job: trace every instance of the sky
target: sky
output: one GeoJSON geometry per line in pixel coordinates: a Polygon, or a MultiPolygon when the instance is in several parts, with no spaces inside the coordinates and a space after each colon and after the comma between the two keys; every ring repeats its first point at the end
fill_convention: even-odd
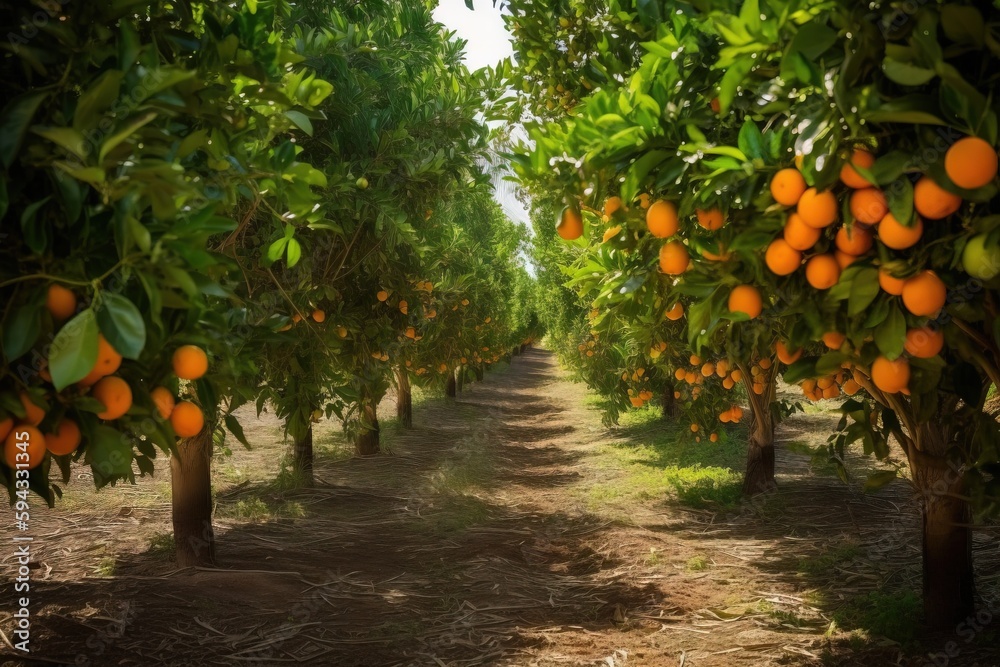
{"type": "MultiPolygon", "coordinates": [[[[468,10],[464,0],[439,0],[438,6],[433,13],[434,19],[456,32],[456,37],[467,40],[465,52],[465,61],[468,67],[473,70],[486,66],[492,66],[504,58],[513,55],[513,48],[500,11],[493,6],[493,0],[474,0],[475,11],[468,10]]],[[[497,200],[511,219],[530,227],[528,211],[513,195],[513,188],[508,184],[501,184],[500,189],[504,192],[497,192],[497,200]]]]}

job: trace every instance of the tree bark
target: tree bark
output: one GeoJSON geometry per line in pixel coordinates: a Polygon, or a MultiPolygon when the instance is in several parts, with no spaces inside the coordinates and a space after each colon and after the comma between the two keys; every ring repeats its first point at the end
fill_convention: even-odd
{"type": "Polygon", "coordinates": [[[520,355],[520,354],[522,350],[522,346],[515,346],[512,350],[511,355],[516,356],[520,355]]]}
{"type": "Polygon", "coordinates": [[[456,397],[457,393],[457,386],[455,374],[453,370],[448,373],[446,381],[446,386],[445,390],[446,396],[452,398],[456,397]]]}
{"type": "Polygon", "coordinates": [[[313,465],[313,425],[310,420],[298,438],[294,438],[293,449],[293,465],[296,472],[301,476],[303,486],[310,487],[314,484],[313,465]]]}
{"type": "Polygon", "coordinates": [[[777,486],[775,479],[774,423],[771,406],[776,388],[775,377],[776,364],[772,364],[771,368],[764,374],[765,391],[759,395],[753,392],[753,380],[748,368],[741,366],[751,410],[751,419],[747,458],[742,490],[744,496],[752,496],[774,490],[777,486]]]}
{"type": "Polygon", "coordinates": [[[481,364],[474,366],[474,373],[477,381],[479,382],[483,381],[484,377],[484,373],[483,366],[481,364]]]}
{"type": "Polygon", "coordinates": [[[460,365],[456,371],[457,376],[456,385],[457,392],[460,393],[464,390],[465,380],[465,367],[460,365]]]}
{"type": "Polygon", "coordinates": [[[399,366],[396,371],[397,383],[397,417],[400,424],[405,428],[412,428],[413,424],[412,413],[412,399],[411,386],[409,381],[408,372],[404,366],[399,366]]]}
{"type": "Polygon", "coordinates": [[[949,466],[945,458],[915,451],[910,466],[916,465],[914,478],[922,497],[923,600],[925,621],[929,628],[935,630],[952,630],[974,612],[975,587],[972,554],[971,508],[965,497],[964,476],[960,470],[949,466]]]}
{"type": "Polygon", "coordinates": [[[176,560],[179,567],[215,565],[215,549],[212,515],[211,461],[213,453],[212,429],[207,425],[195,437],[178,441],[175,452],[170,459],[172,491],[172,517],[176,560]]]}
{"type": "Polygon", "coordinates": [[[674,386],[672,382],[667,382],[663,393],[662,402],[662,415],[664,419],[670,419],[676,417],[679,412],[674,394],[675,390],[674,386]]]}
{"type": "Polygon", "coordinates": [[[528,347],[526,344],[525,345],[521,345],[519,349],[521,354],[524,354],[528,347]]]}
{"type": "Polygon", "coordinates": [[[359,456],[372,456],[380,453],[380,430],[377,416],[376,407],[371,400],[366,400],[363,404],[362,408],[363,418],[356,440],[356,451],[359,456]]]}

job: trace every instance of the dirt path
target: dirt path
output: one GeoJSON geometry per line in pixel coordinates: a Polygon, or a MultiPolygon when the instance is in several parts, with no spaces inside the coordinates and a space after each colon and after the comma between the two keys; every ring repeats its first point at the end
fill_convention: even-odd
{"type": "MultiPolygon", "coordinates": [[[[169,507],[142,501],[144,488],[164,482],[144,480],[138,489],[106,490],[92,507],[78,500],[71,510],[36,514],[33,648],[46,664],[105,665],[524,665],[687,666],[838,665],[924,665],[923,661],[854,628],[832,625],[834,609],[893,583],[909,586],[918,575],[917,521],[901,482],[871,496],[810,471],[808,458],[782,450],[779,460],[781,491],[767,500],[722,512],[687,509],[671,498],[652,496],[613,511],[594,501],[593,489],[626,482],[626,471],[608,463],[602,452],[629,444],[607,428],[546,352],[533,350],[452,400],[432,400],[415,411],[416,428],[390,437],[391,456],[368,459],[318,458],[316,488],[290,491],[272,482],[282,450],[271,422],[252,430],[256,449],[235,454],[228,466],[254,468],[258,478],[228,485],[219,495],[218,570],[175,570],[157,536],[169,531],[169,507]]],[[[1000,664],[986,630],[947,664],[988,667],[1000,664]]],[[[1000,557],[996,539],[985,535],[976,545],[981,572],[995,574],[1000,557]]],[[[782,433],[786,441],[811,424],[800,418],[782,433]]],[[[986,578],[985,595],[998,596],[996,576],[986,578]]],[[[0,608],[0,629],[10,633],[9,613],[0,608]]],[[[0,600],[11,600],[11,586],[2,585],[0,600]]],[[[10,660],[0,665],[41,664],[10,660]]]]}

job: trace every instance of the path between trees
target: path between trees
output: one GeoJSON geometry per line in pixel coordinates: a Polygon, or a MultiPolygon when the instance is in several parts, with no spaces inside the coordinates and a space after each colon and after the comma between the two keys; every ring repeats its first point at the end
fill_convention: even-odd
{"type": "MultiPolygon", "coordinates": [[[[416,429],[389,437],[392,455],[369,459],[317,460],[317,488],[284,491],[266,479],[231,486],[219,492],[219,507],[279,507],[266,520],[219,519],[217,570],[176,570],[148,534],[169,530],[169,507],[133,502],[151,482],[92,495],[78,479],[66,492],[107,501],[76,504],[71,511],[36,509],[32,648],[41,663],[0,658],[0,665],[39,664],[116,665],[603,665],[611,666],[924,665],[891,642],[863,641],[858,629],[831,626],[834,610],[887,584],[919,585],[918,519],[901,500],[910,490],[900,482],[867,497],[833,478],[814,476],[805,457],[780,448],[778,494],[728,511],[693,510],[661,496],[642,499],[624,514],[604,510],[589,490],[613,485],[627,474],[596,454],[611,447],[634,446],[601,425],[598,414],[545,351],[532,350],[451,401],[436,398],[415,410],[416,429]],[[113,576],[98,575],[111,553],[113,576]]],[[[1000,654],[980,641],[962,648],[948,665],[998,665],[1000,654]]],[[[988,591],[997,584],[997,542],[985,538],[977,544],[977,561],[988,591]]],[[[275,441],[241,454],[276,466],[283,446],[275,441]]],[[[784,427],[784,440],[816,425],[802,416],[784,427]]],[[[9,610],[0,625],[9,634],[9,610]]],[[[14,595],[5,582],[1,598],[14,595]]]]}

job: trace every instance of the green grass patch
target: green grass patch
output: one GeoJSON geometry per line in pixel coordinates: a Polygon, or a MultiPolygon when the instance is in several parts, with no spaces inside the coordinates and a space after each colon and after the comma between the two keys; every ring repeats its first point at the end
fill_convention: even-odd
{"type": "Polygon", "coordinates": [[[837,468],[831,459],[828,447],[824,446],[812,447],[805,442],[797,441],[785,443],[782,446],[789,451],[803,456],[809,458],[810,469],[813,474],[821,476],[837,476],[837,468]]]}
{"type": "Polygon", "coordinates": [[[219,503],[217,511],[220,516],[240,521],[259,522],[267,521],[279,518],[300,518],[305,516],[305,510],[301,503],[279,499],[273,499],[256,496],[251,496],[246,498],[242,498],[233,503],[219,503]]]}
{"type": "Polygon", "coordinates": [[[815,576],[828,575],[839,564],[851,561],[859,555],[860,549],[857,543],[851,542],[845,542],[835,546],[821,555],[802,559],[798,561],[797,571],[809,575],[815,576]]]}
{"type": "Polygon", "coordinates": [[[916,638],[921,626],[920,622],[922,607],[920,596],[911,591],[888,593],[880,591],[874,591],[866,595],[853,598],[833,613],[833,618],[839,626],[847,630],[863,630],[869,634],[885,637],[905,645],[912,644],[916,638]]]}
{"type": "Polygon", "coordinates": [[[691,558],[687,561],[686,567],[688,571],[698,572],[706,570],[709,566],[709,561],[703,556],[698,555],[691,558]]]}
{"type": "Polygon", "coordinates": [[[168,561],[173,558],[175,551],[175,546],[172,533],[158,533],[150,539],[149,546],[146,553],[157,560],[164,561],[168,561]]]}

